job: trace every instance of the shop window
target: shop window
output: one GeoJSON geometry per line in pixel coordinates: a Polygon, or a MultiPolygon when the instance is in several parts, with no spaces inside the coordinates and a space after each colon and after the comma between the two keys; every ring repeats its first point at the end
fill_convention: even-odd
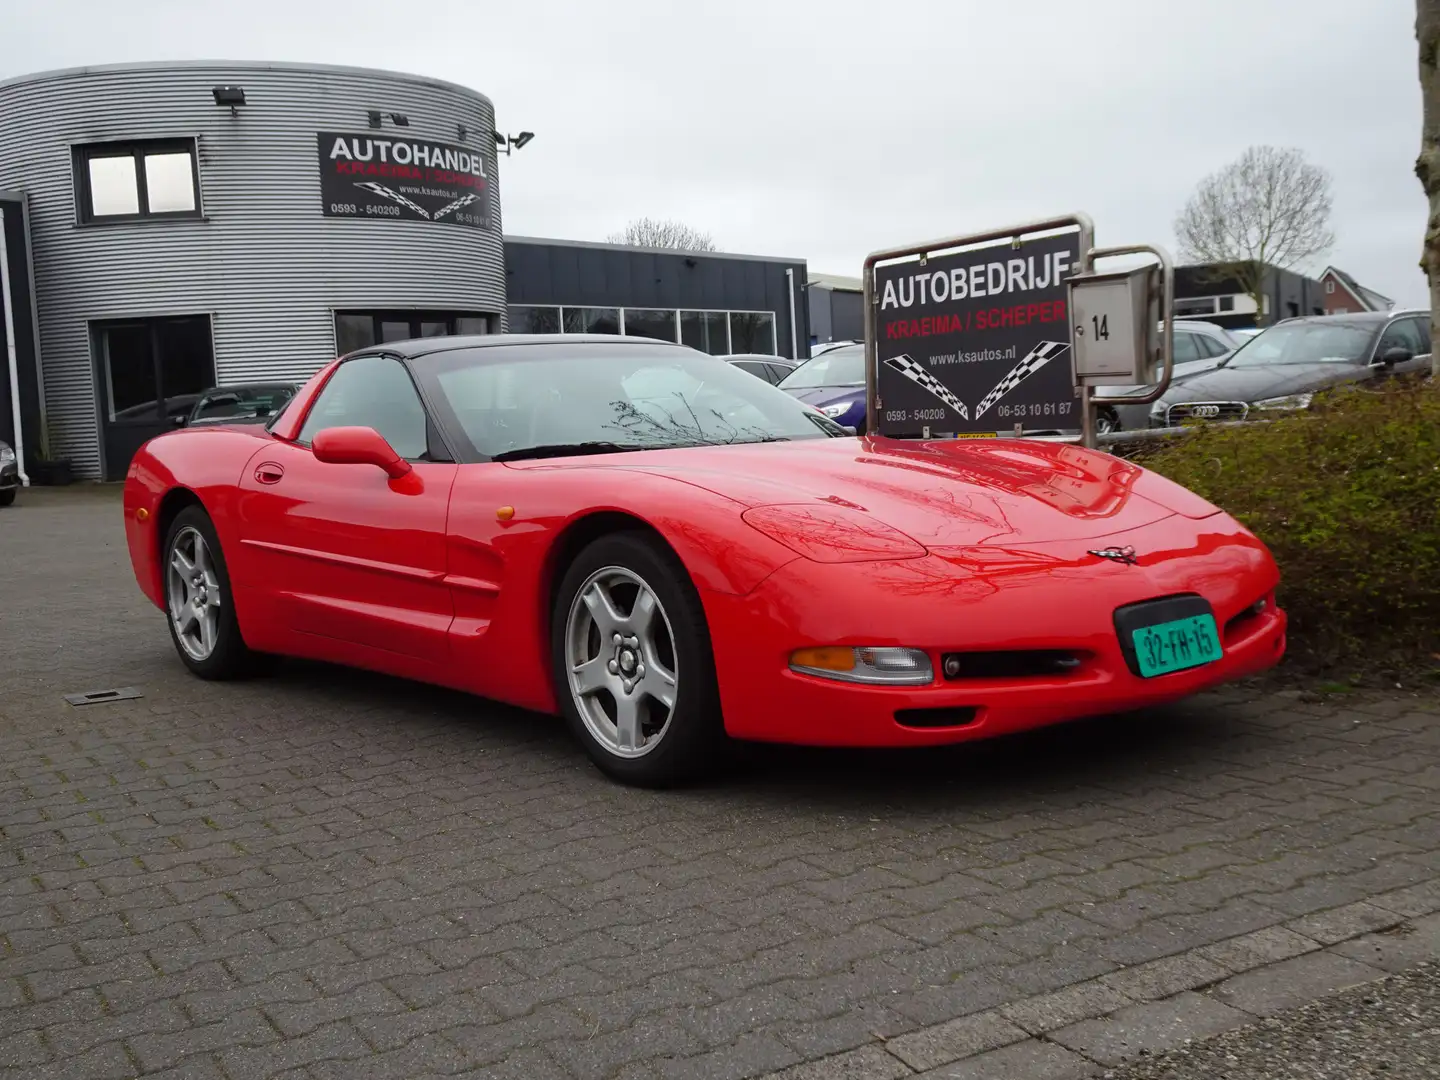
{"type": "Polygon", "coordinates": [[[335,319],[336,355],[340,356],[381,343],[444,336],[485,334],[490,332],[491,316],[476,313],[418,312],[336,312],[335,319]]]}
{"type": "Polygon", "coordinates": [[[694,311],[680,311],[681,343],[709,355],[725,355],[730,353],[728,314],[724,312],[694,311]]]}
{"type": "Polygon", "coordinates": [[[75,150],[75,188],[80,220],[86,222],[164,218],[192,218],[200,216],[198,172],[194,140],[173,140],[130,143],[109,143],[84,145],[75,150]]]}
{"type": "Polygon", "coordinates": [[[509,332],[513,334],[551,334],[560,332],[560,308],[556,306],[509,306],[508,311],[508,322],[509,332]]]}
{"type": "Polygon", "coordinates": [[[677,312],[673,310],[626,308],[623,313],[623,323],[624,333],[628,336],[650,338],[670,342],[677,342],[677,312]]]}
{"type": "Polygon", "coordinates": [[[619,308],[580,308],[564,307],[563,312],[563,332],[569,334],[620,334],[619,308]]]}
{"type": "Polygon", "coordinates": [[[730,325],[731,351],[737,354],[757,354],[776,355],[775,315],[769,312],[730,312],[730,325]]]}

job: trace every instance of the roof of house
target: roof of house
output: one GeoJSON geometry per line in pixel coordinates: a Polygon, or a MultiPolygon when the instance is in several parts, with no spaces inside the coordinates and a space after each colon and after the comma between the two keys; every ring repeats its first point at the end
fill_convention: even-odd
{"type": "Polygon", "coordinates": [[[1387,311],[1395,306],[1395,301],[1361,285],[1352,276],[1336,267],[1330,265],[1321,276],[1321,280],[1328,275],[1334,275],[1355,297],[1374,311],[1387,311]]]}

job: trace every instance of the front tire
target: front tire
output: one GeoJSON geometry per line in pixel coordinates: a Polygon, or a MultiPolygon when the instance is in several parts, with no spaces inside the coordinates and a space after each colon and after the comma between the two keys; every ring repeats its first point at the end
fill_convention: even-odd
{"type": "Polygon", "coordinates": [[[669,786],[697,778],[714,765],[725,741],[709,633],[699,596],[680,561],[661,544],[636,531],[606,535],[584,548],[563,574],[552,615],[552,665],[556,694],[569,726],[597,767],[613,778],[639,787],[669,786]]]}
{"type": "Polygon", "coordinates": [[[193,674],[208,680],[223,680],[243,677],[259,670],[261,658],[245,645],[236,618],[231,585],[219,540],[208,514],[199,506],[188,506],[177,515],[168,530],[163,551],[167,626],[180,659],[193,674]]]}
{"type": "Polygon", "coordinates": [[[12,488],[0,493],[0,507],[7,507],[13,504],[16,500],[18,488],[12,488]]]}

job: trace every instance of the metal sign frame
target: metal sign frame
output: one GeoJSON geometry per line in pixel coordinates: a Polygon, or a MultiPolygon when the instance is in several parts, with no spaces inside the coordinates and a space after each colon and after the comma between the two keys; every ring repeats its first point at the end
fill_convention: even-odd
{"type": "MultiPolygon", "coordinates": [[[[1173,326],[1174,276],[1172,260],[1163,249],[1145,244],[1096,249],[1093,219],[1085,213],[1074,213],[1000,228],[875,251],[865,258],[862,273],[862,300],[864,307],[864,344],[866,391],[866,431],[873,432],[879,428],[878,389],[878,323],[875,287],[876,265],[913,257],[925,258],[957,249],[1007,241],[1017,244],[1025,237],[1071,229],[1078,231],[1078,260],[1074,266],[1073,277],[1093,273],[1094,260],[1130,254],[1152,254],[1159,260],[1162,279],[1161,309],[1164,327],[1161,337],[1161,380],[1149,393],[1105,399],[1107,404],[1145,404],[1155,401],[1168,389],[1173,369],[1173,326]]],[[[1096,449],[1095,414],[1091,387],[1085,383],[1075,386],[1080,405],[1081,433],[1078,440],[1087,448],[1096,449]]],[[[1076,442],[1075,437],[1063,436],[1053,441],[1076,442]]],[[[1069,330],[1073,342],[1073,324],[1069,330]]]]}

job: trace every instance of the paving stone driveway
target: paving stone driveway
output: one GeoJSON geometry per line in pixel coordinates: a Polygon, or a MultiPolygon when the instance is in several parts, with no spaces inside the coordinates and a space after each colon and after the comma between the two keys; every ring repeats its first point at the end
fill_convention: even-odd
{"type": "Polygon", "coordinates": [[[209,685],[182,674],[158,614],[143,602],[127,569],[114,490],[29,491],[0,515],[0,1077],[402,1078],[447,1073],[528,1078],[747,1077],[858,1048],[1087,981],[1115,1007],[1146,998],[1146,972],[1169,973],[1169,993],[1234,969],[1225,946],[1177,981],[1176,962],[1124,970],[1233,939],[1275,944],[1278,924],[1325,929],[1330,908],[1372,930],[1399,897],[1440,899],[1440,705],[1405,693],[1322,705],[1242,689],[1136,717],[1074,725],[1003,743],[914,756],[759,750],[740,772],[697,792],[650,793],[617,787],[595,773],[555,722],[398,681],[305,664],[245,685],[209,685]],[[143,698],[72,708],[64,693],[135,685],[143,698]]]}

